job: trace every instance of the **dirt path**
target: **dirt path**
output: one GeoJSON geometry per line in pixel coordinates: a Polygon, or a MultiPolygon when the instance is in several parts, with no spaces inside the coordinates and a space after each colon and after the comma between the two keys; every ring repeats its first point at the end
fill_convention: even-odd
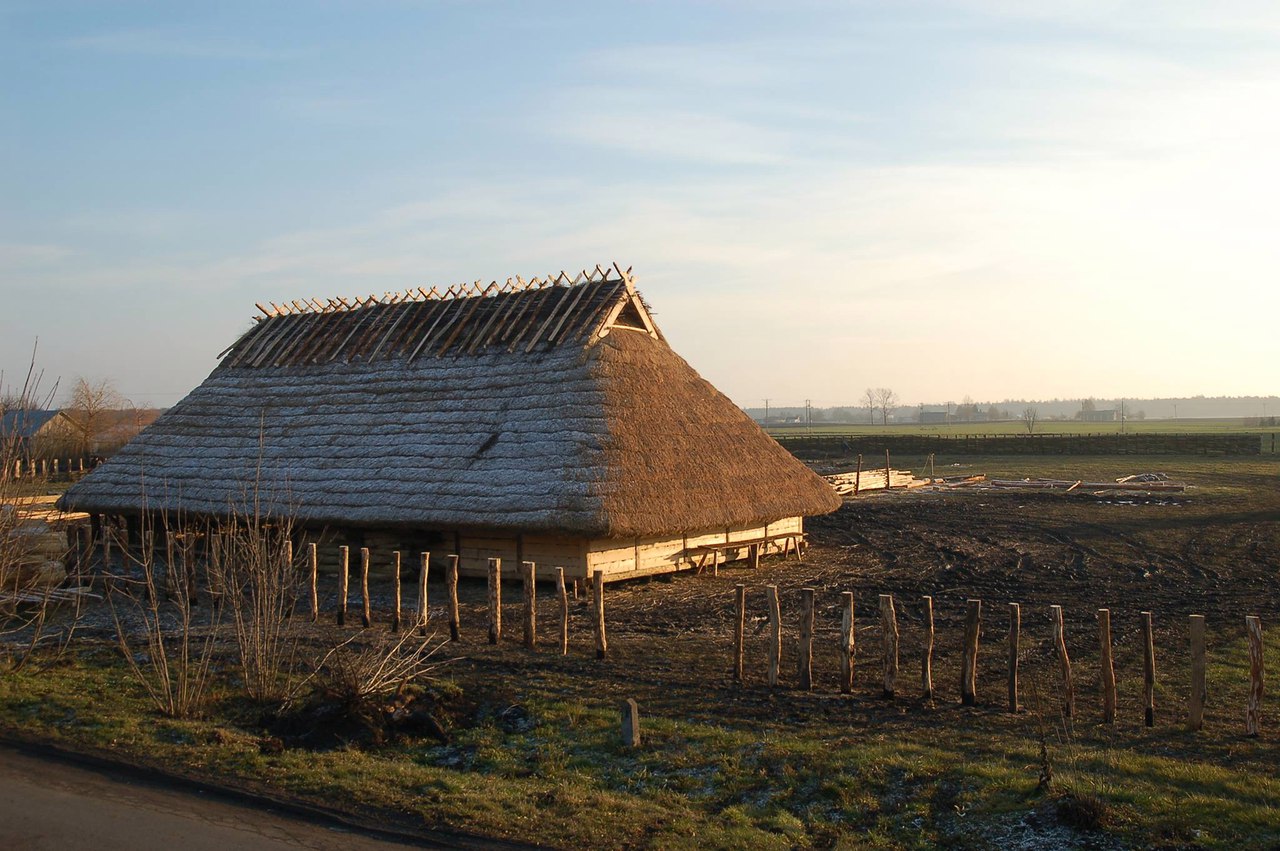
{"type": "Polygon", "coordinates": [[[218,798],[171,790],[114,773],[83,768],[58,760],[39,759],[0,745],[0,847],[14,851],[81,851],[176,849],[195,851],[310,849],[357,851],[418,847],[373,838],[218,798]]]}

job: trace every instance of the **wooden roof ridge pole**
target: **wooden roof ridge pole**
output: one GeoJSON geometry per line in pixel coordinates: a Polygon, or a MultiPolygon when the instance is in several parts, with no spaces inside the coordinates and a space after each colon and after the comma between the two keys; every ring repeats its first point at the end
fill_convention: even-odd
{"type": "MultiPolygon", "coordinates": [[[[397,354],[403,354],[418,327],[426,323],[427,319],[433,316],[438,307],[435,303],[439,299],[430,297],[430,293],[421,300],[415,300],[415,303],[423,306],[411,308],[415,313],[414,320],[406,324],[398,334],[390,338],[389,343],[388,357],[393,357],[397,354]]],[[[435,292],[434,287],[431,292],[435,292]]]]}
{"type": "Polygon", "coordinates": [[[268,335],[255,347],[254,356],[249,366],[256,368],[262,365],[265,360],[278,348],[278,344],[293,330],[297,322],[293,316],[283,315],[276,317],[273,328],[269,329],[268,335]]]}
{"type": "Polygon", "coordinates": [[[296,360],[299,352],[305,343],[309,342],[314,332],[314,328],[324,311],[324,306],[307,299],[300,305],[296,300],[292,303],[298,308],[298,314],[306,317],[297,321],[296,326],[281,345],[277,347],[268,360],[271,366],[280,366],[291,360],[296,360]]]}
{"type": "Polygon", "coordinates": [[[374,298],[371,294],[368,302],[362,300],[355,305],[351,310],[352,314],[359,313],[363,313],[354,320],[352,329],[342,341],[332,352],[327,362],[333,362],[339,355],[343,354],[345,348],[350,341],[368,318],[369,312],[363,308],[367,308],[374,298]]]}
{"type": "Polygon", "coordinates": [[[310,343],[310,352],[305,362],[313,364],[317,363],[329,354],[337,336],[334,332],[343,327],[343,323],[349,321],[350,309],[345,299],[329,299],[332,309],[317,326],[315,334],[310,343]]]}
{"type": "MultiPolygon", "coordinates": [[[[311,324],[310,333],[295,348],[293,359],[294,363],[298,364],[313,360],[318,349],[317,340],[323,340],[322,332],[335,323],[335,315],[340,315],[340,305],[332,299],[328,299],[311,324]]],[[[281,365],[278,359],[277,365],[281,365]]]]}
{"type": "Polygon", "coordinates": [[[370,361],[375,360],[394,334],[396,330],[407,316],[415,310],[414,304],[415,300],[410,297],[405,301],[400,302],[395,305],[401,309],[397,311],[390,311],[398,314],[383,335],[368,357],[370,361]]]}
{"type": "Polygon", "coordinates": [[[533,295],[529,296],[527,309],[519,318],[518,329],[507,349],[507,353],[514,352],[521,342],[537,325],[537,318],[549,302],[557,297],[553,294],[548,294],[549,290],[558,289],[553,285],[543,284],[533,295]]]}
{"type": "Polygon", "coordinates": [[[539,341],[543,333],[554,319],[564,305],[569,299],[569,293],[577,288],[572,287],[563,287],[561,295],[555,302],[551,310],[525,348],[525,353],[529,353],[539,341]]]}
{"type": "MultiPolygon", "coordinates": [[[[264,318],[269,318],[275,314],[260,303],[255,303],[255,307],[264,314],[264,318]]],[[[255,320],[260,322],[263,319],[256,317],[254,317],[255,320]]]]}
{"type": "Polygon", "coordinates": [[[470,335],[465,350],[467,354],[472,354],[478,346],[482,345],[497,320],[502,313],[505,306],[499,300],[504,296],[512,294],[514,284],[511,278],[508,278],[505,284],[493,296],[493,306],[489,316],[480,326],[478,330],[470,335]]]}
{"type": "Polygon", "coordinates": [[[520,288],[511,290],[508,294],[514,297],[509,299],[502,316],[502,320],[495,325],[492,330],[479,345],[486,347],[506,337],[510,330],[513,316],[527,308],[527,304],[530,299],[515,297],[523,295],[533,286],[532,282],[526,282],[519,276],[515,276],[520,288]]]}
{"type": "MultiPolygon", "coordinates": [[[[442,298],[433,322],[421,338],[409,357],[408,362],[412,363],[431,340],[436,329],[448,314],[458,312],[458,302],[453,295],[454,287],[450,286],[442,298]]],[[[450,327],[446,323],[445,328],[450,327]]]]}
{"type": "Polygon", "coordinates": [[[555,345],[557,336],[563,327],[566,321],[576,308],[583,296],[590,287],[584,286],[570,287],[577,291],[573,299],[561,315],[560,319],[552,329],[547,339],[548,344],[555,345]]]}
{"type": "Polygon", "coordinates": [[[589,344],[605,335],[599,332],[607,326],[606,316],[618,309],[619,299],[625,295],[625,291],[620,283],[615,283],[613,287],[576,331],[576,336],[587,340],[589,344]]]}
{"type": "Polygon", "coordinates": [[[534,304],[539,302],[542,297],[538,293],[546,286],[542,283],[535,285],[531,281],[528,289],[534,292],[524,291],[525,297],[519,300],[519,309],[506,321],[501,335],[497,338],[496,342],[506,342],[511,335],[513,331],[519,330],[509,347],[508,352],[513,351],[519,339],[526,329],[522,324],[524,318],[534,304]]]}
{"type": "Polygon", "coordinates": [[[389,293],[377,305],[381,310],[374,311],[373,319],[366,328],[349,355],[349,359],[357,357],[367,361],[372,359],[369,350],[374,341],[379,339],[382,329],[393,322],[398,312],[395,308],[399,305],[404,296],[399,293],[389,293]]]}
{"type": "Polygon", "coordinates": [[[309,311],[298,313],[290,329],[282,335],[281,339],[270,354],[264,361],[263,366],[276,366],[281,361],[292,357],[298,342],[305,337],[310,326],[314,321],[315,314],[309,311]]]}
{"type": "Polygon", "coordinates": [[[478,309],[488,288],[477,295],[469,297],[463,302],[468,301],[472,302],[471,307],[461,319],[452,323],[452,331],[436,352],[437,359],[442,356],[462,331],[471,317],[478,309]]]}

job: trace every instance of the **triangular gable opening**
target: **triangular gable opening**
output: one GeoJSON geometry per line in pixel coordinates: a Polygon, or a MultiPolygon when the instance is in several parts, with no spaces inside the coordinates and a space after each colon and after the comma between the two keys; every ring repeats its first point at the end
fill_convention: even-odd
{"type": "Polygon", "coordinates": [[[602,323],[598,336],[603,337],[608,335],[612,330],[617,329],[642,332],[658,339],[662,339],[646,307],[635,291],[628,287],[628,292],[602,323]]]}

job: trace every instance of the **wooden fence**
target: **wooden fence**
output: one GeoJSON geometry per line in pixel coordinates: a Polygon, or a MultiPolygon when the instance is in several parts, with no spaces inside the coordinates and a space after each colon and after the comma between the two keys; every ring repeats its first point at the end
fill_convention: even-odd
{"type": "Polygon", "coordinates": [[[904,434],[864,435],[860,434],[806,433],[802,434],[773,434],[776,440],[798,457],[876,455],[889,451],[900,454],[979,455],[1203,455],[1246,456],[1261,454],[1265,436],[1256,434],[1167,434],[1163,433],[1111,434],[942,435],[904,434]]]}
{"type": "Polygon", "coordinates": [[[76,478],[91,470],[102,461],[97,456],[75,456],[52,458],[17,458],[0,469],[0,478],[7,480],[64,481],[76,478]]]}

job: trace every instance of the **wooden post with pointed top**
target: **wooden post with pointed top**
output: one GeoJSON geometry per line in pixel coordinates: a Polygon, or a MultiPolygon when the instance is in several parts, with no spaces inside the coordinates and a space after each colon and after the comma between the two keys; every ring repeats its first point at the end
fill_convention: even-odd
{"type": "Polygon", "coordinates": [[[318,621],[319,610],[318,591],[318,544],[312,541],[308,546],[308,556],[311,612],[313,623],[318,621]]]}
{"type": "Polygon", "coordinates": [[[798,649],[798,671],[799,685],[802,690],[812,690],[812,653],[815,613],[814,608],[815,588],[802,588],[801,593],[801,613],[798,649]]]}
{"type": "Polygon", "coordinates": [[[534,562],[524,560],[521,564],[524,616],[524,628],[523,643],[525,647],[531,649],[536,646],[536,566],[534,562]]]}
{"type": "Polygon", "coordinates": [[[366,547],[361,547],[361,583],[362,605],[362,626],[368,628],[371,624],[371,606],[369,590],[370,550],[366,547]]]}
{"type": "Polygon", "coordinates": [[[745,598],[746,586],[740,583],[735,586],[736,619],[735,628],[733,676],[735,681],[742,682],[744,675],[744,644],[745,622],[745,598]]]}
{"type": "Polygon", "coordinates": [[[393,551],[393,614],[391,626],[391,631],[399,632],[402,627],[401,551],[393,551]]]}
{"type": "Polygon", "coordinates": [[[596,652],[597,660],[606,658],[607,648],[604,589],[604,571],[596,570],[592,576],[593,600],[593,609],[595,626],[596,652]]]}
{"type": "Polygon", "coordinates": [[[555,570],[560,612],[560,651],[562,655],[567,655],[568,649],[568,636],[569,610],[568,595],[564,575],[564,568],[558,566],[555,570]]]}
{"type": "Polygon", "coordinates": [[[627,699],[621,703],[621,720],[623,745],[628,748],[636,748],[640,746],[641,742],[639,711],[637,702],[633,699],[627,699]]]}
{"type": "Polygon", "coordinates": [[[768,668],[768,682],[771,687],[778,686],[781,651],[781,618],[780,603],[777,585],[766,586],[766,592],[769,609],[770,635],[769,639],[768,668]]]}
{"type": "Polygon", "coordinates": [[[501,636],[501,558],[488,558],[488,600],[489,618],[488,643],[494,645],[499,643],[501,636]]]}
{"type": "Polygon", "coordinates": [[[860,491],[860,481],[863,462],[863,455],[858,453],[856,462],[855,485],[854,495],[857,495],[860,491]]]}
{"type": "Polygon", "coordinates": [[[921,660],[921,675],[922,697],[925,701],[932,701],[933,697],[932,670],[932,659],[935,636],[932,596],[922,596],[924,636],[921,660]]]}
{"type": "Polygon", "coordinates": [[[1155,658],[1152,615],[1150,611],[1140,612],[1144,647],[1143,659],[1144,663],[1144,682],[1143,695],[1145,711],[1145,726],[1154,727],[1155,700],[1154,696],[1155,682],[1155,658]]]}
{"type": "Polygon", "coordinates": [[[1247,736],[1254,737],[1258,736],[1260,731],[1261,705],[1264,692],[1264,651],[1262,627],[1260,617],[1256,616],[1246,616],[1250,667],[1250,691],[1247,704],[1245,732],[1247,736]]]}
{"type": "Polygon", "coordinates": [[[420,553],[420,568],[418,580],[418,595],[415,619],[415,626],[420,630],[421,634],[426,634],[429,618],[429,603],[428,588],[430,555],[429,551],[420,553]]]}
{"type": "Polygon", "coordinates": [[[341,626],[345,625],[348,606],[349,582],[349,547],[345,545],[339,547],[339,591],[338,610],[336,618],[337,625],[341,626]]]}
{"type": "Polygon", "coordinates": [[[1190,652],[1190,691],[1188,707],[1188,730],[1197,731],[1203,728],[1203,714],[1207,696],[1206,673],[1206,646],[1205,619],[1203,615],[1189,615],[1190,652]]]}
{"type": "Polygon", "coordinates": [[[981,599],[969,599],[967,602],[961,676],[961,704],[967,706],[976,706],[976,681],[981,615],[981,599]]]}
{"type": "Polygon", "coordinates": [[[1061,669],[1063,694],[1063,715],[1067,718],[1072,718],[1074,714],[1074,686],[1070,661],[1065,641],[1065,629],[1063,611],[1061,605],[1051,605],[1050,614],[1052,633],[1052,638],[1061,669]]]}
{"type": "Polygon", "coordinates": [[[459,555],[452,554],[447,557],[446,582],[449,600],[449,618],[450,640],[457,642],[460,638],[460,609],[458,595],[459,555]]]}
{"type": "Polygon", "coordinates": [[[882,632],[883,692],[884,698],[893,698],[895,694],[897,673],[899,668],[899,633],[896,620],[896,614],[892,595],[882,593],[879,598],[882,632]]]}
{"type": "Polygon", "coordinates": [[[891,478],[890,451],[886,447],[885,454],[885,488],[887,492],[891,487],[891,478]]]}
{"type": "Polygon", "coordinates": [[[1013,713],[1019,712],[1019,655],[1020,633],[1020,603],[1009,603],[1009,612],[1010,622],[1008,638],[1008,712],[1013,713]]]}
{"type": "Polygon", "coordinates": [[[1117,695],[1112,649],[1112,643],[1109,608],[1098,609],[1100,660],[1100,686],[1102,698],[1104,723],[1115,724],[1117,695]]]}
{"type": "Polygon", "coordinates": [[[853,686],[855,661],[855,643],[854,592],[848,591],[842,593],[842,626],[840,655],[841,661],[841,674],[840,689],[842,694],[851,694],[853,686]]]}

